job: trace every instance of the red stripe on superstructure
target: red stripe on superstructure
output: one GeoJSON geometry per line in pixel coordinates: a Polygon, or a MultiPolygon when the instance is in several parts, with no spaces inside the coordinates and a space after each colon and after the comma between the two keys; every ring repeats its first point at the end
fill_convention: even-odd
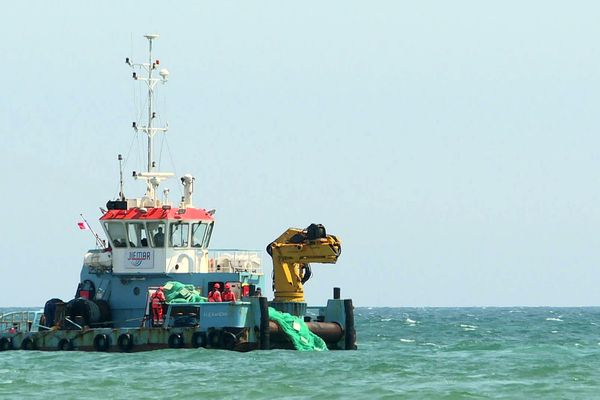
{"type": "Polygon", "coordinates": [[[126,210],[108,210],[99,220],[155,220],[159,219],[170,220],[193,220],[214,221],[213,217],[207,213],[205,209],[191,208],[181,209],[183,212],[179,212],[180,209],[175,208],[165,210],[161,208],[148,208],[146,212],[141,211],[138,207],[126,210]]]}

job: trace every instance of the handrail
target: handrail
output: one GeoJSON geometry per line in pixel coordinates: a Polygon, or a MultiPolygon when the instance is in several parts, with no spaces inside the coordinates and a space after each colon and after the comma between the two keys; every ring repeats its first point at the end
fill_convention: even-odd
{"type": "Polygon", "coordinates": [[[43,310],[39,310],[35,311],[31,310],[26,310],[22,311],[14,311],[0,314],[0,332],[9,332],[13,333],[18,332],[23,332],[38,331],[40,322],[41,315],[43,314],[43,310]]]}
{"type": "Polygon", "coordinates": [[[262,250],[234,249],[208,249],[209,265],[209,272],[247,272],[259,275],[263,274],[262,265],[262,250]]]}

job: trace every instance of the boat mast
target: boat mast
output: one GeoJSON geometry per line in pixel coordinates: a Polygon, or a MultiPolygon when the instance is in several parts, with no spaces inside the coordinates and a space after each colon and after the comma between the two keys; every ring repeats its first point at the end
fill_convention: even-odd
{"type": "Polygon", "coordinates": [[[158,39],[159,34],[148,34],[143,36],[149,40],[149,48],[148,63],[141,63],[137,64],[131,63],[130,59],[126,57],[126,63],[134,69],[132,76],[134,80],[146,82],[148,89],[148,118],[146,126],[139,126],[137,122],[133,122],[132,127],[136,132],[141,131],[147,135],[148,150],[147,148],[147,172],[138,173],[134,173],[134,178],[146,180],[148,187],[146,195],[153,202],[157,202],[156,191],[160,182],[161,181],[173,175],[172,173],[162,173],[153,171],[156,166],[153,154],[153,141],[154,135],[158,132],[166,132],[168,129],[168,124],[164,127],[153,127],[153,120],[156,116],[154,109],[154,95],[155,87],[158,82],[166,83],[169,76],[168,70],[163,68],[159,71],[160,79],[153,76],[154,71],[160,64],[159,60],[153,60],[152,55],[153,40],[158,39]],[[147,75],[146,77],[138,75],[135,71],[136,67],[146,71],[147,75]]]}
{"type": "Polygon", "coordinates": [[[152,61],[152,41],[158,37],[158,35],[145,35],[149,42],[148,81],[148,126],[148,164],[147,171],[152,173],[153,163],[153,140],[154,132],[152,128],[153,112],[153,106],[154,84],[155,84],[152,80],[152,75],[155,65],[152,61]]]}
{"type": "Polygon", "coordinates": [[[152,54],[153,40],[160,38],[158,34],[148,34],[143,36],[149,40],[149,48],[148,63],[132,64],[127,57],[126,61],[132,68],[139,67],[145,69],[147,73],[147,77],[140,76],[135,72],[133,72],[133,79],[146,82],[148,89],[148,120],[146,126],[140,126],[134,121],[133,126],[134,130],[146,133],[148,137],[148,145],[147,172],[152,172],[155,167],[155,162],[153,158],[153,141],[154,135],[158,132],[166,132],[169,127],[153,127],[153,120],[156,116],[154,109],[154,92],[156,84],[160,81],[164,84],[168,79],[169,73],[165,68],[159,71],[160,79],[153,76],[154,71],[159,65],[159,60],[152,60],[152,54]]]}

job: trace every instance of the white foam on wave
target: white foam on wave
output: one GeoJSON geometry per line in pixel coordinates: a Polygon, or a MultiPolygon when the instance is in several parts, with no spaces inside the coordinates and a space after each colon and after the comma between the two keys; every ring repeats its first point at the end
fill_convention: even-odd
{"type": "Polygon", "coordinates": [[[478,327],[473,325],[465,324],[460,324],[460,327],[463,328],[464,331],[473,331],[477,329],[478,327]]]}
{"type": "MultiPolygon", "coordinates": [[[[426,343],[421,344],[424,346],[439,347],[441,346],[439,345],[434,343],[428,342],[426,343]]],[[[599,344],[600,346],[600,343],[599,344]]]]}
{"type": "Polygon", "coordinates": [[[392,318],[383,318],[379,320],[382,322],[388,322],[392,320],[392,318]]]}
{"type": "Polygon", "coordinates": [[[554,334],[558,333],[558,331],[556,330],[552,330],[551,333],[554,334]]]}
{"type": "Polygon", "coordinates": [[[417,323],[416,321],[411,319],[408,316],[405,320],[406,323],[411,325],[415,325],[417,323]]]}
{"type": "Polygon", "coordinates": [[[412,339],[406,339],[402,338],[401,337],[400,342],[407,343],[413,343],[416,341],[412,339]]]}
{"type": "Polygon", "coordinates": [[[563,322],[563,320],[559,318],[548,317],[547,319],[546,317],[546,321],[552,321],[563,322]]]}

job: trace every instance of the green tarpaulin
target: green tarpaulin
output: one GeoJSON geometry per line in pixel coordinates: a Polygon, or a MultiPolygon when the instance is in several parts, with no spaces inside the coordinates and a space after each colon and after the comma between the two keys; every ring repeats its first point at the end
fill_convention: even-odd
{"type": "Polygon", "coordinates": [[[277,323],[288,336],[298,351],[327,351],[328,349],[324,341],[317,335],[310,331],[308,327],[302,318],[294,316],[288,313],[279,312],[273,308],[269,307],[269,319],[277,323]]]}
{"type": "Polygon", "coordinates": [[[193,285],[186,285],[182,283],[175,281],[169,281],[163,286],[163,290],[167,303],[195,303],[206,302],[207,298],[201,296],[199,292],[195,288],[193,285]]]}

